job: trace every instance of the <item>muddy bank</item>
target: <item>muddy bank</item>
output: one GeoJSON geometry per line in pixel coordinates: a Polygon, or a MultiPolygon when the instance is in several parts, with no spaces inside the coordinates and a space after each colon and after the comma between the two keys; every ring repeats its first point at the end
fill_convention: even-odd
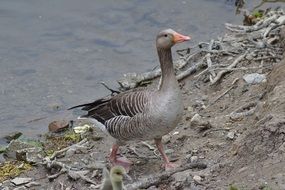
{"type": "MultiPolygon", "coordinates": [[[[263,18],[263,22],[247,27],[230,24],[225,25],[230,31],[222,38],[214,39],[200,46],[190,47],[191,51],[185,50],[180,52],[181,60],[177,67],[177,76],[194,67],[195,69],[180,79],[185,109],[183,119],[177,128],[163,138],[167,153],[171,159],[181,165],[183,169],[171,174],[165,174],[160,166],[161,163],[152,142],[134,144],[122,147],[121,153],[131,159],[134,163],[130,171],[131,181],[124,181],[127,186],[161,174],[166,175],[155,183],[148,182],[144,189],[195,189],[200,190],[209,189],[285,189],[285,183],[284,140],[285,136],[285,102],[284,91],[285,61],[283,57],[284,47],[284,25],[285,18],[283,10],[269,13],[263,18]],[[194,168],[189,169],[189,164],[194,164],[194,168]],[[207,165],[200,167],[200,163],[207,165]]],[[[21,173],[19,181],[5,180],[0,187],[8,189],[97,189],[101,182],[103,168],[107,159],[112,142],[111,138],[96,129],[86,132],[79,135],[69,131],[46,137],[43,144],[25,145],[24,149],[34,152],[36,156],[29,156],[21,151],[15,153],[32,165],[32,169],[25,167],[28,171],[21,173]],[[53,149],[55,142],[62,142],[53,149]],[[49,139],[52,143],[46,143],[49,139]]],[[[74,126],[81,126],[80,130],[84,129],[85,123],[75,123],[74,126]]],[[[159,81],[151,80],[153,86],[159,81]]],[[[136,85],[137,78],[132,78],[136,85]]]]}

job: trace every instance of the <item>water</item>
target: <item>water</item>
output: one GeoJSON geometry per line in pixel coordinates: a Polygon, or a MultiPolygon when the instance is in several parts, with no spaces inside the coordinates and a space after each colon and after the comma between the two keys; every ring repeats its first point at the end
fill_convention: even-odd
{"type": "Polygon", "coordinates": [[[170,27],[186,35],[191,34],[193,41],[176,48],[186,47],[200,41],[206,41],[223,33],[225,22],[240,23],[242,19],[234,14],[233,0],[188,0],[183,1],[161,0],[154,1],[146,0],[108,0],[104,1],[82,0],[1,0],[0,5],[0,98],[0,138],[15,130],[21,131],[28,136],[33,136],[47,131],[47,126],[52,120],[70,116],[69,112],[64,111],[68,107],[93,100],[109,93],[98,81],[106,81],[112,88],[117,86],[115,80],[121,77],[123,73],[132,72],[143,72],[158,65],[154,42],[155,36],[159,30],[170,27]],[[28,122],[39,118],[46,118],[38,121],[28,122]],[[59,110],[53,109],[58,105],[60,106],[59,110]]]}

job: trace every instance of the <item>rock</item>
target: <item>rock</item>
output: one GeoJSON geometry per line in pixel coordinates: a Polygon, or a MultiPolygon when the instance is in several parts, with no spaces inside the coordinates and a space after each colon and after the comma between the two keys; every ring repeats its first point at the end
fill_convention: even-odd
{"type": "Polygon", "coordinates": [[[33,147],[31,148],[27,148],[19,150],[16,151],[16,156],[17,160],[21,160],[29,163],[32,164],[41,162],[44,156],[44,152],[43,152],[42,148],[37,147],[33,147]]]}
{"type": "MultiPolygon", "coordinates": [[[[6,158],[18,159],[17,158],[17,156],[22,157],[19,155],[23,155],[25,153],[23,152],[28,152],[38,154],[40,149],[41,151],[42,149],[42,145],[40,142],[31,140],[23,139],[15,139],[17,140],[12,140],[9,144],[4,154],[6,158]],[[32,149],[35,148],[37,149],[32,149]]],[[[29,154],[26,158],[30,158],[29,154]]],[[[25,158],[24,160],[26,161],[25,158]]]]}
{"type": "Polygon", "coordinates": [[[202,178],[200,176],[196,175],[195,176],[194,174],[193,179],[196,184],[201,184],[202,180],[202,178]]]}
{"type": "Polygon", "coordinates": [[[190,122],[192,127],[193,126],[197,126],[201,131],[204,130],[211,128],[211,126],[209,122],[210,121],[205,121],[200,115],[196,113],[191,119],[190,122]]]}
{"type": "Polygon", "coordinates": [[[17,186],[21,185],[26,184],[32,181],[32,178],[27,178],[17,177],[13,179],[10,181],[10,182],[17,186]]]}
{"type": "Polygon", "coordinates": [[[182,172],[178,172],[172,175],[174,176],[172,176],[174,179],[174,181],[179,182],[183,182],[183,183],[188,180],[189,176],[189,170],[187,171],[187,170],[182,172]]]}
{"type": "Polygon", "coordinates": [[[162,137],[162,143],[165,144],[169,143],[171,138],[170,135],[166,135],[162,137]]]}
{"type": "Polygon", "coordinates": [[[69,126],[69,122],[68,122],[65,120],[61,120],[57,121],[54,121],[50,123],[48,127],[50,132],[56,132],[54,133],[62,131],[68,128],[69,126]]]}
{"type": "Polygon", "coordinates": [[[0,145],[0,154],[5,152],[7,150],[7,146],[0,145]]]}
{"type": "Polygon", "coordinates": [[[190,107],[187,107],[187,111],[189,112],[193,112],[194,110],[192,106],[188,106],[190,107]]]}
{"type": "Polygon", "coordinates": [[[233,140],[235,136],[235,133],[233,132],[229,132],[227,135],[227,139],[233,140]]]}
{"type": "Polygon", "coordinates": [[[192,156],[190,159],[191,163],[196,163],[198,160],[198,156],[192,156]]]}
{"type": "Polygon", "coordinates": [[[196,113],[192,118],[190,121],[191,121],[191,124],[196,124],[201,122],[202,118],[199,114],[196,113]]]}
{"type": "Polygon", "coordinates": [[[263,74],[256,73],[252,73],[250,74],[245,74],[243,77],[244,80],[249,84],[257,84],[262,82],[266,82],[266,76],[263,74]]]}
{"type": "Polygon", "coordinates": [[[10,133],[4,137],[8,143],[11,142],[11,141],[16,139],[20,137],[22,134],[23,133],[17,131],[15,132],[10,133]]]}

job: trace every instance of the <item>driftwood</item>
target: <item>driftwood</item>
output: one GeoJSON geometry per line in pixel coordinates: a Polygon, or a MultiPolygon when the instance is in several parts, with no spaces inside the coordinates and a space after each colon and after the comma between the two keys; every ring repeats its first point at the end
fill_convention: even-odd
{"type": "Polygon", "coordinates": [[[252,102],[248,103],[240,107],[234,111],[229,115],[231,119],[235,120],[240,119],[244,117],[249,116],[253,114],[254,114],[255,110],[256,110],[258,105],[257,102],[252,102]]]}
{"type": "Polygon", "coordinates": [[[130,190],[145,189],[151,186],[160,184],[162,182],[169,179],[173,174],[187,170],[196,168],[199,169],[204,169],[208,166],[206,164],[202,163],[189,163],[191,164],[187,164],[182,167],[180,167],[170,171],[167,171],[157,174],[144,178],[132,184],[130,184],[126,185],[126,189],[130,190]]]}
{"type": "Polygon", "coordinates": [[[236,58],[234,62],[225,69],[219,72],[219,74],[218,72],[216,76],[211,82],[212,85],[218,82],[225,73],[230,72],[230,69],[234,68],[243,58],[244,60],[244,56],[245,57],[247,53],[246,53],[244,54],[243,54],[236,58]]]}
{"type": "MultiPolygon", "coordinates": [[[[223,76],[231,71],[251,69],[256,67],[242,67],[236,68],[237,65],[244,60],[246,60],[250,63],[270,59],[276,62],[282,57],[282,52],[279,47],[274,45],[279,39],[279,34],[278,32],[281,27],[285,25],[285,13],[281,10],[272,10],[265,13],[263,19],[251,26],[236,25],[228,23],[224,25],[231,33],[217,39],[212,39],[208,42],[201,42],[189,48],[176,51],[180,55],[180,59],[175,61],[175,66],[177,78],[179,81],[201,70],[204,70],[194,77],[198,79],[203,75],[209,75],[211,85],[218,83],[223,76]],[[236,59],[231,63],[229,63],[231,58],[236,57],[236,59]],[[228,60],[216,61],[222,58],[229,58],[228,60]],[[224,67],[225,63],[228,63],[226,67],[224,67]]],[[[141,74],[133,73],[126,73],[123,78],[118,81],[122,90],[134,88],[146,82],[153,80],[161,75],[161,69],[155,69],[155,70],[141,74]]]]}

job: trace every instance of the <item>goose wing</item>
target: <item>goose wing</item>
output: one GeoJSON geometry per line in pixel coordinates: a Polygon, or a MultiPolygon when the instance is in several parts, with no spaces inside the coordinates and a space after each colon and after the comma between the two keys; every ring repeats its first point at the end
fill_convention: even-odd
{"type": "Polygon", "coordinates": [[[151,92],[143,88],[139,89],[120,93],[114,96],[108,96],[97,100],[91,103],[79,105],[74,107],[70,108],[71,109],[79,107],[82,107],[82,110],[87,111],[87,114],[82,116],[83,117],[89,117],[94,118],[103,124],[107,121],[111,119],[119,116],[123,116],[132,117],[139,113],[144,113],[142,112],[146,109],[146,105],[148,104],[151,92]]]}

